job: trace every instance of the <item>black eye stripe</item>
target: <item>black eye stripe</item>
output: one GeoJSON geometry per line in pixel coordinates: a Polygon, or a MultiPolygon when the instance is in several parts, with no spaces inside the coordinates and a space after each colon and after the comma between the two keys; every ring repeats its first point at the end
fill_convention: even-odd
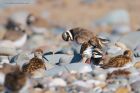
{"type": "Polygon", "coordinates": [[[102,56],[102,52],[97,50],[93,50],[92,53],[93,54],[98,53],[96,54],[101,54],[102,56]]]}
{"type": "Polygon", "coordinates": [[[69,38],[70,36],[68,32],[67,31],[66,34],[69,38]]]}
{"type": "Polygon", "coordinates": [[[70,37],[69,33],[68,32],[64,33],[66,34],[66,36],[65,40],[68,41],[70,37]]]}
{"type": "Polygon", "coordinates": [[[93,48],[97,48],[97,45],[93,45],[93,48]]]}

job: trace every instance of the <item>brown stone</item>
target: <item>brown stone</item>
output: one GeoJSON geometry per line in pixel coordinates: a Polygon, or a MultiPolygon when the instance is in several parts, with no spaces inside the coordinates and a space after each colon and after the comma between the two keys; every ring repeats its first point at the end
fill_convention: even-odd
{"type": "Polygon", "coordinates": [[[140,60],[138,63],[137,61],[134,65],[135,68],[140,68],[140,60]]]}
{"type": "Polygon", "coordinates": [[[4,36],[6,32],[7,31],[1,28],[0,29],[0,40],[3,39],[4,36]]]}
{"type": "Polygon", "coordinates": [[[114,92],[117,93],[129,93],[129,91],[127,87],[120,87],[114,92]]]}

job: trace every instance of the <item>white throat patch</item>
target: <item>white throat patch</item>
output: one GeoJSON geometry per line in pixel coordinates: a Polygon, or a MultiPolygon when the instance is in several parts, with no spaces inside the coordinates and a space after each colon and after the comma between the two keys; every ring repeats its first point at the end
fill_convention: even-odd
{"type": "Polygon", "coordinates": [[[83,53],[83,55],[88,56],[86,57],[91,57],[92,55],[92,47],[88,47],[83,53]]]}
{"type": "Polygon", "coordinates": [[[65,31],[70,35],[70,39],[73,40],[74,40],[74,39],[70,31],[68,30],[69,31],[65,31]]]}

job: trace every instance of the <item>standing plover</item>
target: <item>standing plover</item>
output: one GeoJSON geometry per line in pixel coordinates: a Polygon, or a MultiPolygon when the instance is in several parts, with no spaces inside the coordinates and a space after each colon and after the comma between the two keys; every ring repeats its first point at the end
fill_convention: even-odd
{"type": "Polygon", "coordinates": [[[19,24],[25,26],[26,26],[26,19],[29,13],[26,11],[18,11],[20,12],[15,12],[8,17],[6,21],[7,21],[5,25],[6,29],[10,30],[14,30],[15,27],[19,24]]]}
{"type": "MultiPolygon", "coordinates": [[[[23,26],[19,25],[18,25],[13,29],[15,30],[10,30],[6,32],[4,38],[3,36],[3,41],[1,42],[5,43],[10,43],[17,48],[19,48],[23,46],[26,42],[27,38],[27,34],[25,28],[23,26]]],[[[1,44],[2,44],[3,43],[1,43],[1,44]]]]}
{"type": "Polygon", "coordinates": [[[97,46],[98,48],[102,48],[107,47],[104,45],[107,45],[110,41],[107,39],[103,39],[98,37],[98,36],[94,36],[87,42],[93,46],[97,46]]]}
{"type": "Polygon", "coordinates": [[[125,50],[123,54],[124,55],[119,55],[115,57],[112,57],[109,61],[109,62],[100,66],[103,68],[116,67],[122,67],[132,61],[131,54],[132,56],[132,51],[130,50],[125,50]]]}
{"type": "Polygon", "coordinates": [[[35,33],[44,33],[48,30],[46,29],[50,27],[46,19],[42,18],[43,17],[32,15],[34,14],[29,14],[27,17],[26,22],[27,26],[35,33]]]}
{"type": "Polygon", "coordinates": [[[82,61],[85,63],[91,63],[92,60],[93,62],[93,64],[98,65],[102,59],[103,55],[103,51],[99,48],[97,47],[99,46],[93,45],[95,46],[88,44],[90,43],[83,43],[81,47],[80,53],[82,56],[82,61]]]}
{"type": "Polygon", "coordinates": [[[44,52],[40,49],[37,49],[36,51],[35,49],[34,56],[29,62],[29,63],[23,65],[22,68],[23,72],[26,72],[31,74],[35,71],[39,69],[43,69],[46,70],[46,66],[44,61],[42,57],[43,53],[44,52]]]}
{"type": "Polygon", "coordinates": [[[27,77],[25,73],[19,70],[18,66],[17,69],[15,71],[7,73],[5,77],[4,85],[5,89],[5,93],[17,93],[23,88],[26,83],[27,77]]]}
{"type": "MultiPolygon", "coordinates": [[[[83,56],[83,55],[89,56],[92,57],[92,61],[94,61],[96,65],[99,64],[102,59],[103,55],[104,55],[106,50],[104,49],[106,48],[105,44],[109,43],[109,41],[104,39],[98,38],[97,36],[93,36],[88,42],[84,42],[81,46],[80,54],[83,56]]],[[[84,60],[85,62],[85,58],[83,57],[84,58],[83,62],[84,60]]]]}
{"type": "Polygon", "coordinates": [[[73,28],[67,31],[62,33],[62,36],[63,40],[68,41],[75,41],[79,44],[81,44],[85,42],[88,42],[90,38],[92,38],[94,36],[93,32],[83,28],[77,27],[75,28],[73,28]]]}
{"type": "MultiPolygon", "coordinates": [[[[16,48],[21,48],[26,42],[27,38],[27,34],[24,28],[22,27],[20,26],[22,25],[18,25],[13,29],[15,30],[8,30],[5,34],[3,38],[4,39],[0,41],[0,56],[12,56],[17,54],[16,48]]],[[[9,58],[5,59],[7,60],[8,59],[9,60],[9,58]]],[[[9,61],[7,62],[9,63],[9,61]]]]}

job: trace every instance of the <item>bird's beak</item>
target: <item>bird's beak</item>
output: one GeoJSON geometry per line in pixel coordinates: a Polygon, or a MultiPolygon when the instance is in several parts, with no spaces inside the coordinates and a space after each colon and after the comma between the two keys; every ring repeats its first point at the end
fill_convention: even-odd
{"type": "Polygon", "coordinates": [[[43,54],[42,57],[43,58],[48,61],[49,61],[43,54]]]}

